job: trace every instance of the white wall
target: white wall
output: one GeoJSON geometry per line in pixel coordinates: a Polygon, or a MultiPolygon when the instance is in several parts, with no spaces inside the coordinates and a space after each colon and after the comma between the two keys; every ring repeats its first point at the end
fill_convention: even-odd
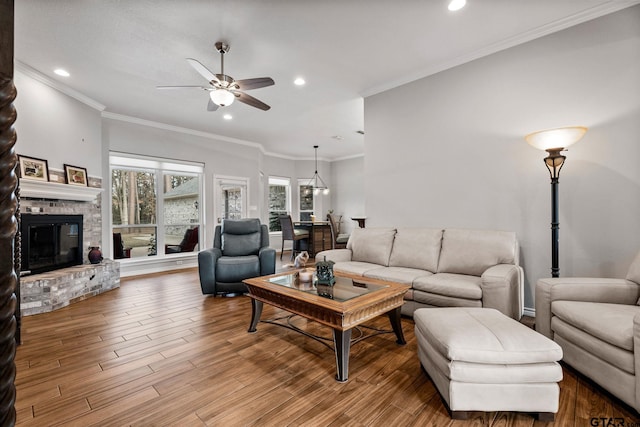
{"type": "Polygon", "coordinates": [[[367,226],[477,227],[517,231],[521,247],[521,260],[526,276],[525,307],[534,308],[533,291],[537,278],[550,277],[550,179],[542,159],[546,154],[527,145],[522,137],[533,131],[569,125],[584,125],[590,128],[584,139],[571,148],[560,177],[560,272],[562,276],[586,275],[623,277],[634,255],[640,248],[640,76],[640,5],[630,8],[365,99],[365,126],[366,134],[364,176],[367,226]]]}

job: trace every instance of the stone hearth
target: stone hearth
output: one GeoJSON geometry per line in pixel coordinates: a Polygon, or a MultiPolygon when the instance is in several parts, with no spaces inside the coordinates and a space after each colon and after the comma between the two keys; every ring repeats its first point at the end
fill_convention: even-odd
{"type": "Polygon", "coordinates": [[[116,288],[120,287],[120,268],[119,263],[111,260],[104,260],[99,264],[85,264],[20,278],[20,307],[22,316],[44,313],[58,309],[68,305],[116,288]]]}

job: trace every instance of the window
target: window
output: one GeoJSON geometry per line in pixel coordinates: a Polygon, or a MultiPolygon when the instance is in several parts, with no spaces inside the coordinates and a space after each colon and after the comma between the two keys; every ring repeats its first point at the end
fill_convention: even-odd
{"type": "Polygon", "coordinates": [[[314,200],[313,189],[312,185],[309,185],[309,180],[298,180],[299,194],[299,201],[300,205],[299,207],[300,221],[311,221],[311,217],[314,213],[314,200]]]}
{"type": "Polygon", "coordinates": [[[203,165],[194,163],[185,163],[148,157],[111,153],[110,157],[111,175],[111,219],[114,242],[113,253],[115,259],[170,255],[185,252],[193,252],[199,249],[201,217],[200,210],[202,195],[202,185],[203,165]]]}
{"type": "Polygon", "coordinates": [[[290,182],[289,178],[269,177],[269,232],[281,231],[279,216],[288,214],[290,210],[290,182]]]}

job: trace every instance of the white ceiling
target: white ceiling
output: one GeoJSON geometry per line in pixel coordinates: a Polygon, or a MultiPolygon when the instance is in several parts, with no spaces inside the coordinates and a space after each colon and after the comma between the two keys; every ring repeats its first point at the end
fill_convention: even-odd
{"type": "Polygon", "coordinates": [[[465,8],[455,13],[447,10],[447,0],[212,0],[128,0],[21,0],[15,2],[15,57],[20,65],[25,64],[51,80],[59,82],[105,106],[108,114],[127,116],[261,144],[265,152],[292,158],[313,158],[313,145],[319,145],[319,158],[336,159],[363,154],[365,137],[356,132],[363,129],[363,98],[382,91],[556,31],[637,4],[640,0],[470,0],[465,8]],[[205,81],[184,59],[194,57],[218,74],[221,62],[213,44],[221,39],[232,47],[225,57],[225,72],[237,79],[270,76],[277,84],[248,92],[273,108],[265,112],[237,102],[214,112],[207,112],[208,93],[198,90],[157,91],[156,85],[206,85],[205,81]],[[68,78],[59,77],[52,72],[59,66],[72,73],[68,78]],[[300,75],[308,81],[304,87],[295,86],[292,81],[300,75]],[[224,112],[234,115],[230,122],[222,118],[224,112]]]}

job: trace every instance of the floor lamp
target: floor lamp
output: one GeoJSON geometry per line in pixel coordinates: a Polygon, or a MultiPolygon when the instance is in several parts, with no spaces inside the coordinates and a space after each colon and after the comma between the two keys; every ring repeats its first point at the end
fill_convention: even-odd
{"type": "Polygon", "coordinates": [[[525,140],[534,147],[548,152],[548,156],[544,158],[544,162],[550,174],[551,182],[551,243],[552,267],[551,269],[552,277],[559,277],[559,223],[558,212],[559,206],[558,188],[560,171],[567,157],[560,153],[571,145],[579,141],[587,131],[586,127],[576,126],[539,131],[529,134],[525,136],[525,140]]]}

